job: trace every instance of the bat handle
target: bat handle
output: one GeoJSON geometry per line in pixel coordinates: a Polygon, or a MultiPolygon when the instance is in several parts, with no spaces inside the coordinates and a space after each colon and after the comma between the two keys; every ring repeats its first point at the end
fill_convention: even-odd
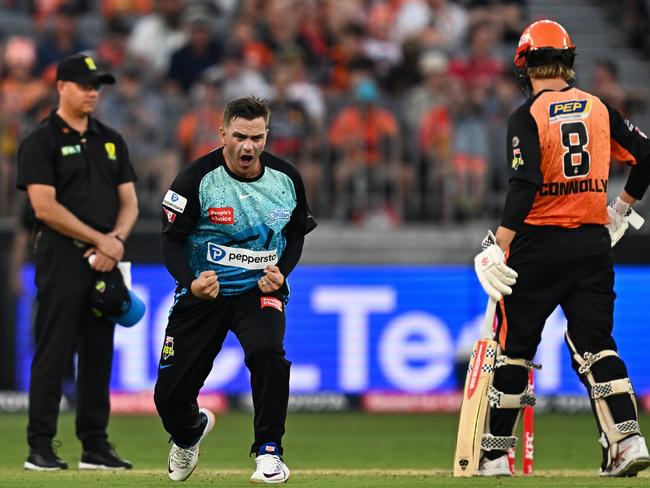
{"type": "Polygon", "coordinates": [[[483,328],[483,332],[482,337],[490,339],[494,336],[495,328],[495,317],[496,311],[497,301],[489,297],[484,317],[483,328]]]}
{"type": "Polygon", "coordinates": [[[630,208],[627,215],[627,219],[629,223],[634,229],[639,230],[646,220],[634,210],[630,208]]]}

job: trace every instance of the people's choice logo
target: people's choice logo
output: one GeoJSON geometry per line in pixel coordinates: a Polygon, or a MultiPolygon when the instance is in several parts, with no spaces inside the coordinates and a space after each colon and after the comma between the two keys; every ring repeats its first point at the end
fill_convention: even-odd
{"type": "Polygon", "coordinates": [[[208,209],[208,215],[209,221],[213,224],[220,224],[231,225],[235,223],[234,214],[234,209],[231,207],[213,207],[208,209]]]}
{"type": "Polygon", "coordinates": [[[277,250],[267,251],[256,251],[219,245],[208,241],[206,260],[210,262],[224,266],[237,267],[254,270],[264,269],[267,266],[277,263],[277,250]]]}

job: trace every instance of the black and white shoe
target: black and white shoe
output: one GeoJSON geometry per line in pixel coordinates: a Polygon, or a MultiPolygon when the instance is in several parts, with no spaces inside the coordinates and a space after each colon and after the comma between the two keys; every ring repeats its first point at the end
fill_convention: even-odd
{"type": "Polygon", "coordinates": [[[205,424],[202,434],[199,439],[193,446],[186,448],[177,445],[171,440],[172,446],[169,453],[168,460],[168,472],[169,478],[173,481],[184,481],[192,474],[198,462],[201,443],[214,427],[216,419],[213,413],[209,410],[205,408],[200,408],[199,412],[204,419],[205,424]]]}
{"type": "Polygon", "coordinates": [[[132,462],[122,459],[115,451],[114,446],[108,444],[102,448],[83,451],[81,459],[78,466],[80,470],[115,470],[132,469],[132,462]]]}
{"type": "Polygon", "coordinates": [[[29,455],[24,465],[24,469],[38,471],[53,471],[64,470],[68,468],[68,464],[58,457],[52,446],[45,446],[37,448],[31,448],[29,455]]]}

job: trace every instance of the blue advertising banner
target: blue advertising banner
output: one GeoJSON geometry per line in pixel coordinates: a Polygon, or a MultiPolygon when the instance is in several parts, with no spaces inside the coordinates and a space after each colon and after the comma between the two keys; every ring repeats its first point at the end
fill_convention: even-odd
{"type": "MultiPolygon", "coordinates": [[[[371,391],[421,393],[448,391],[458,388],[456,366],[462,379],[472,343],[479,334],[486,298],[469,266],[299,266],[290,277],[292,295],[287,311],[286,349],[288,358],[292,361],[291,384],[293,393],[326,392],[361,393],[371,391]]],[[[112,387],[115,391],[132,392],[152,389],[155,380],[168,312],[173,300],[173,282],[163,265],[134,265],[132,270],[133,288],[147,305],[147,312],[140,323],[129,329],[117,327],[112,387]]],[[[650,289],[650,267],[624,267],[617,268],[616,281],[615,337],[638,393],[650,393],[650,373],[646,360],[650,347],[648,293],[650,289]]],[[[583,393],[583,388],[574,375],[563,337],[567,322],[559,309],[548,319],[537,358],[544,368],[536,377],[536,390],[543,394],[583,393]]],[[[249,390],[248,373],[243,363],[243,354],[236,339],[230,333],[203,390],[237,394],[249,390]]],[[[24,268],[26,291],[19,304],[17,337],[18,387],[27,390],[33,345],[30,332],[34,307],[33,268],[24,268]]]]}

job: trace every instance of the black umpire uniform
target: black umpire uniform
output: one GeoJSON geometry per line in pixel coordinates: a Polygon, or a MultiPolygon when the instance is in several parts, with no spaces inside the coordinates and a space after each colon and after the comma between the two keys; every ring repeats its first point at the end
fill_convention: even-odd
{"type": "MultiPolygon", "coordinates": [[[[78,354],[76,432],[85,452],[81,462],[113,468],[131,468],[130,464],[118,458],[107,438],[107,427],[110,413],[109,386],[113,354],[114,323],[94,315],[90,305],[90,294],[97,276],[84,257],[84,253],[90,246],[60,233],[37,220],[32,239],[35,260],[38,307],[34,326],[35,352],[32,364],[29,394],[29,422],[27,431],[30,454],[25,468],[39,470],[66,469],[67,465],[53,453],[51,445],[56,433],[63,380],[74,352],[78,354]],[[88,453],[100,453],[100,461],[86,459],[88,453]]],[[[117,132],[93,118],[88,117],[88,128],[83,134],[73,129],[54,110],[21,144],[18,151],[17,187],[23,191],[31,184],[54,186],[56,192],[56,200],[85,224],[102,233],[109,233],[114,228],[120,207],[118,185],[135,181],[136,177],[123,139],[117,132]]],[[[95,90],[102,83],[115,83],[112,75],[99,72],[90,58],[78,55],[60,63],[57,80],[88,83],[91,78],[95,90]],[[66,75],[61,77],[61,67],[66,75]]]]}

